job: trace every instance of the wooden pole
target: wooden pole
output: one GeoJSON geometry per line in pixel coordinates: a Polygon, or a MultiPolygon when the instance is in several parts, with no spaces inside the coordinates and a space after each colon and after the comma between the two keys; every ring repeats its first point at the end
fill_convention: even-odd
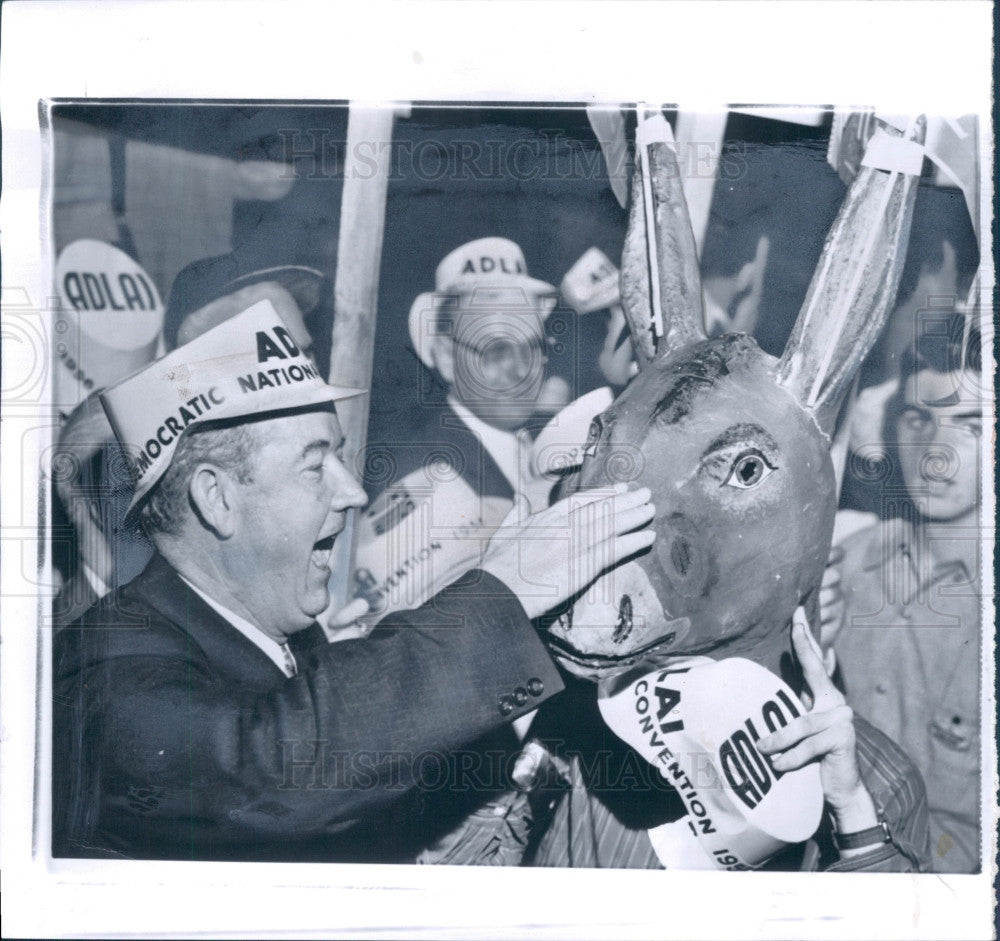
{"type": "Polygon", "coordinates": [[[683,187],[699,259],[702,253],[718,171],[728,115],[724,105],[705,111],[680,109],[677,114],[675,132],[676,147],[683,176],[683,187]]]}
{"type": "MultiPolygon", "coordinates": [[[[335,312],[331,341],[330,384],[369,389],[372,377],[375,328],[388,181],[390,171],[392,130],[397,113],[408,114],[410,110],[396,105],[350,103],[334,294],[335,312]]],[[[363,476],[363,454],[366,440],[370,393],[339,402],[337,408],[345,437],[344,460],[360,480],[363,476]]],[[[354,542],[353,517],[336,543],[330,589],[334,605],[341,608],[349,598],[354,542]]]]}

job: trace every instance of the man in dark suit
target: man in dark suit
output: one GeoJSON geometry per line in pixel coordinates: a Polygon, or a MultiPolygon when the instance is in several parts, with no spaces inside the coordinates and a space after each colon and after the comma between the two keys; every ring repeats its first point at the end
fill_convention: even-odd
{"type": "Polygon", "coordinates": [[[329,646],[314,619],[329,605],[330,556],[350,510],[364,505],[365,494],[338,457],[342,436],[333,403],[358,391],[325,385],[272,306],[265,300],[105,392],[101,398],[137,481],[130,513],[139,514],[158,551],[142,574],[59,634],[54,648],[53,854],[57,856],[120,856],[129,858],[391,860],[397,851],[382,822],[398,798],[432,772],[433,760],[520,716],[561,689],[562,684],[529,621],[590,583],[602,567],[652,543],[650,531],[635,531],[653,518],[648,491],[584,496],[582,503],[608,500],[613,525],[580,534],[591,513],[568,501],[518,523],[513,514],[476,569],[417,609],[386,619],[372,638],[329,646]]]}
{"type": "Polygon", "coordinates": [[[127,529],[122,524],[133,490],[125,460],[96,393],[92,393],[73,410],[60,430],[54,453],[51,476],[60,511],[64,514],[68,525],[61,530],[68,535],[67,558],[62,570],[67,577],[52,604],[51,623],[57,630],[75,621],[109,591],[134,578],[149,560],[153,550],[137,525],[127,529]]]}
{"type": "Polygon", "coordinates": [[[474,566],[490,536],[511,510],[516,495],[524,496],[533,510],[545,507],[552,480],[540,480],[531,467],[531,435],[525,426],[541,409],[547,354],[544,324],[558,296],[555,287],[529,276],[521,248],[509,239],[489,237],[466,243],[450,252],[437,266],[434,291],[418,295],[409,314],[409,335],[419,359],[448,390],[444,406],[421,402],[406,418],[368,439],[365,483],[374,500],[359,521],[355,594],[369,601],[373,618],[421,602],[448,581],[474,566]]]}
{"type": "MultiPolygon", "coordinates": [[[[529,276],[525,257],[517,244],[507,238],[489,237],[470,241],[450,251],[435,269],[435,291],[420,294],[412,303],[408,323],[413,351],[446,391],[445,402],[420,401],[406,416],[376,431],[368,439],[365,484],[374,499],[359,519],[353,592],[372,607],[367,623],[423,602],[443,586],[476,566],[489,540],[520,496],[535,510],[546,505],[551,481],[532,473],[529,422],[541,412],[547,397],[545,324],[558,296],[554,286],[529,276]]],[[[419,819],[408,822],[419,862],[517,864],[530,825],[526,798],[513,788],[509,773],[484,774],[473,789],[451,780],[448,810],[465,802],[465,816],[442,812],[441,801],[428,795],[419,819]]],[[[467,753],[468,766],[513,768],[530,715],[478,741],[467,753]]]]}

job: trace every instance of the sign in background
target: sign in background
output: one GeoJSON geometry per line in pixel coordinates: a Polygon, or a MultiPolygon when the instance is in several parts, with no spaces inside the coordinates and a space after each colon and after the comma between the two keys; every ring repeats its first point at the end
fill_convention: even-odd
{"type": "Polygon", "coordinates": [[[81,239],[71,243],[60,253],[55,270],[56,284],[60,306],[54,322],[57,400],[66,413],[91,393],[132,373],[154,358],[164,315],[163,305],[155,283],[142,267],[122,250],[105,242],[93,239],[81,239]]]}

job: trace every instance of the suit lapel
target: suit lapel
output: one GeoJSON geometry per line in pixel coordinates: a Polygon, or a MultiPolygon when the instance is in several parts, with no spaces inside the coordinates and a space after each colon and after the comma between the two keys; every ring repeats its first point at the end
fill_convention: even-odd
{"type": "Polygon", "coordinates": [[[457,446],[465,464],[458,468],[462,477],[480,497],[495,496],[510,500],[514,499],[514,490],[509,482],[478,435],[471,430],[454,410],[449,407],[440,417],[441,438],[449,439],[457,446]]]}
{"type": "Polygon", "coordinates": [[[134,593],[190,637],[203,652],[212,668],[224,679],[252,690],[265,691],[275,688],[285,681],[285,675],[268,656],[207,604],[180,578],[162,556],[156,554],[144,571],[130,586],[134,593]]]}
{"type": "Polygon", "coordinates": [[[81,570],[61,588],[53,603],[52,617],[54,626],[58,628],[74,623],[78,619],[93,605],[100,599],[81,570]]]}
{"type": "Polygon", "coordinates": [[[319,650],[328,646],[329,642],[321,627],[316,622],[307,629],[291,636],[289,640],[289,645],[295,658],[300,674],[308,670],[315,670],[318,665],[318,656],[319,650]]]}

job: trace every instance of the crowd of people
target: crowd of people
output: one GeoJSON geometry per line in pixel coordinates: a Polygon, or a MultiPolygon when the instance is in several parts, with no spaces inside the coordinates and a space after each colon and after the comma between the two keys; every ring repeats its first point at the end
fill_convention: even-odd
{"type": "MultiPolygon", "coordinates": [[[[596,290],[583,300],[570,279],[561,297],[601,317],[598,341],[584,351],[610,390],[589,409],[572,409],[581,390],[547,376],[549,321],[561,291],[528,275],[529,264],[517,243],[488,233],[451,251],[413,302],[408,323],[413,352],[445,393],[444,408],[412,410],[413,431],[368,442],[392,456],[392,473],[372,485],[344,465],[337,402],[360,391],[339,387],[316,365],[310,317],[332,288],[322,271],[233,254],[189,265],[171,287],[164,331],[166,357],[81,403],[64,427],[59,443],[80,470],[55,482],[77,536],[78,566],[54,604],[53,853],[58,856],[181,859],[357,861],[600,866],[613,842],[618,866],[662,866],[648,835],[676,795],[600,723],[591,685],[557,669],[533,622],[587,588],[608,566],[651,547],[654,511],[649,490],[621,487],[558,498],[561,467],[546,465],[536,446],[543,425],[562,415],[565,440],[585,439],[591,418],[634,373],[610,261],[592,269],[596,290]],[[612,759],[615,800],[593,800],[576,764],[547,743],[575,738],[612,759]],[[357,547],[350,605],[331,609],[331,551],[351,512],[356,514],[357,547]],[[337,628],[365,624],[344,643],[329,643],[337,628]]],[[[799,621],[794,646],[814,704],[811,737],[829,808],[844,780],[866,789],[873,814],[838,832],[832,809],[812,845],[770,861],[777,868],[972,872],[980,869],[981,450],[983,388],[979,329],[961,303],[977,262],[962,236],[941,235],[942,252],[917,265],[908,295],[898,304],[885,354],[858,399],[859,427],[885,426],[878,442],[854,435],[854,452],[883,443],[896,486],[883,488],[883,503],[832,550],[816,625],[799,621]],[[931,276],[949,277],[950,305],[920,303],[931,276]],[[822,716],[839,715],[835,738],[822,716]]],[[[742,263],[706,273],[705,292],[730,330],[754,329],[773,239],[755,229],[742,263]]],[[[916,227],[932,244],[940,217],[918,206],[916,227]]],[[[774,739],[771,762],[799,742],[774,739]]]]}

